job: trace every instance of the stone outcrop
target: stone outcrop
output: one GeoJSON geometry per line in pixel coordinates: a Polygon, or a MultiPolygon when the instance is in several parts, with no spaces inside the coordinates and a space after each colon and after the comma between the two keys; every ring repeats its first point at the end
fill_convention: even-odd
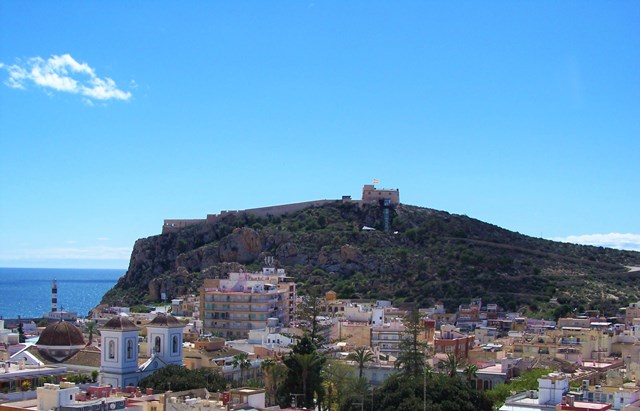
{"type": "Polygon", "coordinates": [[[273,217],[231,214],[211,224],[206,223],[135,241],[127,274],[103,297],[103,302],[119,305],[134,305],[196,292],[205,278],[223,277],[231,271],[259,270],[266,256],[274,257],[276,266],[283,268],[305,286],[319,287],[323,292],[333,289],[342,297],[387,299],[425,303],[440,299],[452,307],[477,296],[515,309],[525,304],[539,305],[553,297],[585,305],[595,300],[606,306],[602,296],[616,295],[616,307],[628,300],[640,300],[640,284],[635,273],[628,273],[624,266],[640,266],[640,253],[566,244],[528,237],[464,216],[452,215],[445,212],[404,205],[392,209],[392,230],[384,233],[381,207],[339,203],[309,208],[292,214],[273,217]],[[378,230],[362,230],[364,225],[378,230]],[[535,293],[521,291],[534,288],[535,293]]]}

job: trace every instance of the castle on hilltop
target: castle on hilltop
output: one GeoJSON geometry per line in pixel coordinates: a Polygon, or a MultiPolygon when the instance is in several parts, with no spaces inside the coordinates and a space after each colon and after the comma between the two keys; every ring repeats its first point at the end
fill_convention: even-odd
{"type": "Polygon", "coordinates": [[[399,189],[378,189],[373,185],[364,185],[362,191],[362,200],[352,200],[351,196],[344,196],[340,199],[336,199],[332,200],[328,199],[303,202],[271,206],[242,210],[224,210],[217,214],[208,214],[205,219],[165,219],[162,229],[162,234],[169,233],[191,225],[204,223],[209,224],[213,224],[225,216],[231,214],[250,214],[258,217],[277,216],[281,216],[286,213],[296,212],[309,207],[318,207],[326,204],[338,202],[346,202],[355,203],[360,205],[371,204],[380,204],[385,206],[400,205],[399,194],[399,189]]]}

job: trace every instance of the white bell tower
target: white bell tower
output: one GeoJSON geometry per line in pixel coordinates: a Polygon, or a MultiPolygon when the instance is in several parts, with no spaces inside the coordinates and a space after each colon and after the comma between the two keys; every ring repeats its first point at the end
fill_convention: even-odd
{"type": "Polygon", "coordinates": [[[147,326],[147,354],[150,358],[153,354],[167,364],[183,365],[182,350],[184,324],[183,324],[174,317],[169,314],[159,313],[147,326]]]}
{"type": "Polygon", "coordinates": [[[114,387],[125,387],[128,385],[137,385],[139,377],[136,373],[138,369],[138,329],[127,317],[116,316],[108,321],[100,330],[102,343],[101,364],[101,384],[110,384],[114,387]]]}

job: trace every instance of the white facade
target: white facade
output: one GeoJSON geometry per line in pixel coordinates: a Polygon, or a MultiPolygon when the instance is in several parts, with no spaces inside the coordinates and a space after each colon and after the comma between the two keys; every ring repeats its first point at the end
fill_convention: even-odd
{"type": "Polygon", "coordinates": [[[293,344],[293,339],[273,330],[267,328],[260,330],[250,330],[249,335],[248,342],[252,344],[259,344],[263,346],[271,349],[275,347],[280,347],[284,348],[288,347],[293,344]]]}
{"type": "Polygon", "coordinates": [[[372,311],[371,322],[372,326],[376,326],[380,327],[384,325],[385,317],[384,312],[385,314],[384,308],[382,307],[377,307],[372,309],[372,311]]]}
{"type": "Polygon", "coordinates": [[[46,383],[43,387],[37,387],[37,406],[39,411],[43,411],[50,410],[57,407],[70,405],[74,403],[76,394],[80,393],[80,388],[71,383],[63,383],[59,385],[46,383]]]}
{"type": "Polygon", "coordinates": [[[160,326],[149,324],[147,327],[147,355],[150,357],[154,355],[161,358],[165,363],[170,364],[183,365],[182,358],[182,337],[183,325],[173,326],[164,325],[160,326]]]}
{"type": "Polygon", "coordinates": [[[102,343],[101,366],[103,372],[111,373],[110,372],[122,374],[134,372],[138,369],[138,330],[125,331],[103,330],[101,332],[102,343]]]}
{"type": "Polygon", "coordinates": [[[539,387],[539,404],[559,404],[562,400],[563,395],[569,391],[569,378],[565,375],[561,373],[552,373],[544,377],[538,379],[539,387]]]}
{"type": "Polygon", "coordinates": [[[150,375],[157,370],[171,364],[183,365],[182,356],[182,338],[183,324],[170,315],[158,314],[154,320],[147,326],[148,351],[149,359],[142,365],[138,366],[138,329],[127,319],[123,317],[117,317],[109,320],[101,330],[102,338],[101,370],[100,379],[101,384],[108,384],[115,387],[137,386],[140,380],[150,375]]]}

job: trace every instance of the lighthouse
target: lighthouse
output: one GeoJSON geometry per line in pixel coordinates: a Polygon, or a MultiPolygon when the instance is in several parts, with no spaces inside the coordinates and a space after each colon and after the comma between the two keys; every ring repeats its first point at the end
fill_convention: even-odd
{"type": "Polygon", "coordinates": [[[50,322],[64,321],[68,321],[73,322],[77,320],[77,312],[65,311],[64,309],[58,310],[57,306],[58,300],[58,294],[57,282],[54,278],[51,283],[51,311],[43,315],[43,318],[46,319],[50,322]]]}
{"type": "Polygon", "coordinates": [[[52,282],[52,295],[51,308],[51,312],[56,312],[57,310],[57,283],[55,279],[53,279],[52,282]]]}

